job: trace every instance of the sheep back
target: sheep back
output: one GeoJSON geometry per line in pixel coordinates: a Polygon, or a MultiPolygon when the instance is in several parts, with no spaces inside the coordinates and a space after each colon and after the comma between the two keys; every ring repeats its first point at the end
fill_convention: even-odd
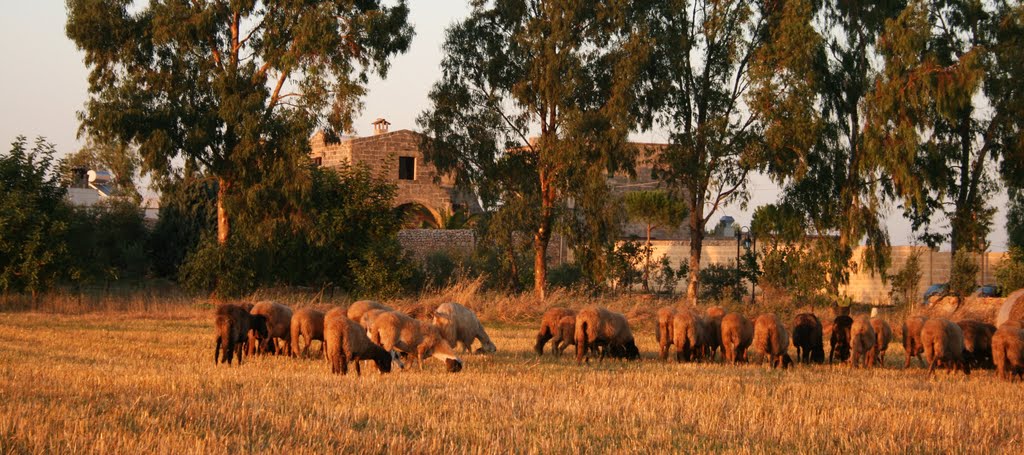
{"type": "Polygon", "coordinates": [[[969,364],[964,361],[963,350],[963,333],[959,326],[945,319],[937,318],[927,320],[922,329],[921,336],[925,356],[929,364],[929,374],[933,373],[936,367],[943,366],[948,370],[963,369],[966,375],[970,373],[969,364]]]}
{"type": "MultiPolygon", "coordinates": [[[[562,320],[567,317],[572,317],[574,322],[576,312],[570,309],[559,307],[555,307],[547,309],[542,315],[540,327],[537,334],[534,350],[538,355],[543,355],[544,345],[553,338],[557,337],[560,330],[560,325],[562,320]]],[[[573,335],[568,337],[572,339],[573,335]]]]}
{"type": "Polygon", "coordinates": [[[753,340],[754,328],[752,323],[746,318],[738,313],[728,313],[722,318],[721,329],[721,337],[723,349],[726,359],[731,363],[736,363],[739,361],[746,361],[746,352],[753,340]]]}

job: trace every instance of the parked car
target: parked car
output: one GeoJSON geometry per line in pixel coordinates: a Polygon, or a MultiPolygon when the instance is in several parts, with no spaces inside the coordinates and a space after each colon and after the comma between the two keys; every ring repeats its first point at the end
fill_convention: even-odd
{"type": "Polygon", "coordinates": [[[988,284],[979,286],[976,292],[979,297],[1003,297],[1003,291],[1001,287],[997,285],[993,284],[988,284]]]}
{"type": "Polygon", "coordinates": [[[929,286],[923,295],[923,305],[929,305],[931,297],[935,296],[942,297],[948,295],[949,287],[948,283],[936,283],[929,286]]]}

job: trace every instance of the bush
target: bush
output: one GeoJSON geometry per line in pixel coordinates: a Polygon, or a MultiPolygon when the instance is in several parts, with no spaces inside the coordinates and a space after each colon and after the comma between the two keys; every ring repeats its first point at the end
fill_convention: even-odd
{"type": "Polygon", "coordinates": [[[131,200],[111,199],[90,207],[73,208],[68,241],[70,256],[68,266],[71,280],[77,284],[92,284],[101,282],[108,286],[111,282],[125,280],[141,281],[148,273],[150,261],[146,249],[149,233],[144,221],[143,211],[131,200]]]}
{"type": "Polygon", "coordinates": [[[549,285],[554,288],[576,288],[586,283],[585,276],[582,269],[579,265],[571,263],[563,263],[549,269],[547,272],[547,281],[549,285]]]}
{"type": "Polygon", "coordinates": [[[186,175],[182,178],[166,184],[161,189],[159,216],[148,241],[147,250],[152,262],[153,275],[168,278],[176,278],[180,267],[188,255],[197,249],[204,233],[209,233],[216,229],[216,209],[217,185],[215,181],[197,176],[186,175]]]}
{"type": "Polygon", "coordinates": [[[907,308],[912,307],[914,302],[917,301],[917,290],[922,276],[919,253],[915,251],[908,257],[907,261],[902,268],[889,278],[891,282],[890,301],[898,308],[907,308]]]}
{"type": "Polygon", "coordinates": [[[667,255],[662,255],[657,262],[651,277],[655,286],[654,291],[662,293],[672,295],[676,287],[681,280],[685,279],[689,271],[689,267],[686,259],[682,259],[677,268],[673,268],[667,255]]]}
{"type": "Polygon", "coordinates": [[[741,275],[735,267],[730,267],[720,264],[712,264],[699,270],[700,282],[700,287],[699,298],[704,301],[715,300],[722,300],[726,298],[732,298],[736,293],[743,294],[746,286],[741,286],[741,275]]]}
{"type": "Polygon", "coordinates": [[[952,267],[950,273],[949,289],[951,294],[957,297],[958,305],[962,304],[962,299],[972,294],[977,287],[977,283],[976,279],[979,269],[977,262],[975,261],[971,252],[961,249],[954,254],[952,267]]]}
{"type": "Polygon", "coordinates": [[[258,252],[236,236],[226,245],[222,246],[211,236],[200,242],[199,246],[187,256],[178,272],[179,283],[192,292],[211,293],[223,298],[236,298],[250,293],[258,287],[255,259],[258,252]]]}
{"type": "Polygon", "coordinates": [[[1015,290],[1024,288],[1024,248],[1020,247],[1013,247],[1006,258],[995,271],[996,278],[998,283],[1003,289],[1004,295],[1008,295],[1015,290]]]}

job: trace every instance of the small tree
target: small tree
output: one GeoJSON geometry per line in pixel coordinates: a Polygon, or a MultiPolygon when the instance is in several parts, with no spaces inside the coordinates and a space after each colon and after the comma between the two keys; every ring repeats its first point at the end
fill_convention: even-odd
{"type": "Polygon", "coordinates": [[[908,309],[912,307],[922,275],[920,263],[920,252],[915,249],[910,255],[902,268],[889,277],[891,283],[890,298],[891,301],[896,307],[908,309]]]}
{"type": "Polygon", "coordinates": [[[979,268],[971,253],[965,250],[954,252],[949,284],[949,290],[957,299],[957,309],[961,306],[964,298],[974,292],[977,286],[976,280],[979,268]]]}
{"type": "Polygon", "coordinates": [[[631,219],[643,222],[646,226],[646,244],[642,282],[644,290],[648,292],[652,265],[651,258],[653,251],[651,247],[651,230],[658,227],[674,228],[678,226],[684,221],[688,211],[686,205],[681,201],[671,197],[665,190],[652,190],[650,191],[639,191],[627,193],[624,197],[624,203],[626,211],[631,219]]]}
{"type": "Polygon", "coordinates": [[[1004,295],[1008,295],[1015,290],[1024,288],[1024,248],[1014,246],[995,272],[997,281],[1004,291],[1004,295]]]}

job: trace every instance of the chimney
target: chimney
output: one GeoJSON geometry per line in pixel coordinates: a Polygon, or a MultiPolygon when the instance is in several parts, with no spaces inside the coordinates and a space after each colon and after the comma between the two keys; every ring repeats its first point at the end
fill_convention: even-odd
{"type": "Polygon", "coordinates": [[[372,123],[374,130],[374,135],[378,135],[383,134],[388,132],[388,128],[390,124],[386,119],[382,118],[378,118],[372,123]]]}

